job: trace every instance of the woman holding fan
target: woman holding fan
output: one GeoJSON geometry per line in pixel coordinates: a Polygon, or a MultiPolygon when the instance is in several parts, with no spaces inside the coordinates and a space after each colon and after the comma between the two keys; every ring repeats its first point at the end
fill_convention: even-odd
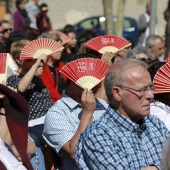
{"type": "Polygon", "coordinates": [[[21,71],[19,75],[14,75],[8,78],[7,83],[7,85],[12,87],[18,89],[18,92],[23,95],[28,102],[29,106],[29,124],[28,122],[29,128],[29,133],[31,137],[34,141],[36,145],[37,146],[41,146],[45,144],[47,144],[46,143],[42,137],[42,133],[44,124],[45,115],[48,110],[52,105],[52,103],[49,92],[48,91],[41,80],[39,76],[40,75],[41,75],[43,71],[42,62],[45,63],[46,61],[47,56],[46,55],[42,55],[36,60],[32,59],[24,60],[22,65],[21,67],[21,71]]]}

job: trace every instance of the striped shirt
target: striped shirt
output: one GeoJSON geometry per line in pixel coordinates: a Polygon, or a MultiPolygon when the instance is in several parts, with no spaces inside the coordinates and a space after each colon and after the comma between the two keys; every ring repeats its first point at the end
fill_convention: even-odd
{"type": "Polygon", "coordinates": [[[165,142],[169,136],[170,132],[166,128],[163,122],[162,122],[154,116],[148,116],[143,119],[140,125],[131,121],[127,119],[115,110],[109,107],[102,117],[87,127],[87,128],[81,135],[77,144],[76,149],[76,161],[78,166],[80,170],[111,170],[115,169],[120,170],[140,170],[147,167],[152,165],[158,167],[156,168],[161,169],[161,157],[162,147],[165,142]]]}
{"type": "MultiPolygon", "coordinates": [[[[64,93],[63,92],[62,98],[55,103],[47,113],[45,119],[44,127],[43,136],[46,141],[58,154],[61,157],[62,161],[62,169],[65,170],[73,170],[77,169],[76,165],[74,160],[72,159],[66,154],[60,150],[64,144],[68,142],[73,137],[76,132],[80,122],[81,115],[82,109],[81,105],[69,97],[64,93]]],[[[93,115],[94,120],[99,118],[106,110],[108,106],[108,104],[104,101],[100,99],[96,99],[96,109],[93,115]]]]}

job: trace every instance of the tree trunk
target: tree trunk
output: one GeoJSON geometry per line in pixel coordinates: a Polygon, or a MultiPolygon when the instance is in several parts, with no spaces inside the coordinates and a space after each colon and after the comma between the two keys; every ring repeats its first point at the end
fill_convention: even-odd
{"type": "Polygon", "coordinates": [[[105,32],[106,36],[108,34],[113,34],[113,25],[112,12],[113,14],[112,5],[113,1],[111,0],[103,0],[104,14],[104,15],[106,19],[105,24],[105,29],[106,27],[105,32]]]}
{"type": "Polygon", "coordinates": [[[123,29],[124,19],[124,14],[125,0],[119,0],[118,9],[117,20],[116,31],[116,35],[121,36],[122,36],[123,29]]]}

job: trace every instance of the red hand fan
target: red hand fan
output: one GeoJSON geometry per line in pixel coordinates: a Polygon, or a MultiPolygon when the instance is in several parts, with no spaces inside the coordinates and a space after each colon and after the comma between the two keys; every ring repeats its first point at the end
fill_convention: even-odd
{"type": "Polygon", "coordinates": [[[20,55],[20,59],[37,59],[40,55],[44,54],[49,55],[53,53],[58,51],[62,51],[64,48],[61,44],[54,40],[49,39],[45,38],[39,38],[41,39],[37,39],[32,41],[24,47],[20,55]]]}
{"type": "Polygon", "coordinates": [[[166,93],[170,92],[170,63],[167,63],[161,67],[157,72],[154,77],[153,82],[156,87],[154,93],[155,94],[162,93],[166,93]]]}
{"type": "Polygon", "coordinates": [[[170,63],[170,54],[169,52],[168,57],[165,61],[166,63],[170,63]]]}
{"type": "Polygon", "coordinates": [[[72,40],[64,33],[60,31],[56,31],[56,32],[62,41],[62,45],[63,45],[69,42],[70,41],[72,40]]]}
{"type": "MultiPolygon", "coordinates": [[[[7,76],[7,66],[9,55],[8,53],[1,53],[0,56],[0,83],[4,82],[2,81],[6,82],[7,76]]],[[[1,98],[5,95],[0,94],[0,98],[1,98]]]]}
{"type": "Polygon", "coordinates": [[[125,39],[118,36],[112,35],[105,35],[103,36],[99,36],[95,38],[94,38],[85,44],[85,46],[89,48],[102,54],[104,54],[106,52],[112,52],[114,53],[122,49],[131,45],[131,43],[130,43],[125,39]]]}
{"type": "Polygon", "coordinates": [[[107,72],[110,67],[110,65],[99,59],[91,58],[83,58],[70,62],[66,65],[60,70],[60,73],[68,78],[84,89],[86,88],[90,90],[91,89],[103,80],[107,72]]]}

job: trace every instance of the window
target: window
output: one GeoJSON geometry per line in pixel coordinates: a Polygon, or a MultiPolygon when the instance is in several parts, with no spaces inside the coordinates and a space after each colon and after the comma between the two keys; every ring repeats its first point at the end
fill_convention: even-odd
{"type": "Polygon", "coordinates": [[[98,19],[96,18],[92,18],[94,19],[89,19],[84,21],[81,23],[80,24],[80,28],[85,29],[91,29],[95,28],[98,24],[98,19]]]}
{"type": "MultiPolygon", "coordinates": [[[[129,19],[124,19],[124,29],[127,28],[131,28],[131,26],[132,28],[131,23],[129,19]]],[[[105,17],[100,17],[99,20],[101,27],[101,28],[105,30],[105,17]]],[[[113,17],[113,27],[114,33],[116,31],[117,19],[116,17],[113,17]]]]}

